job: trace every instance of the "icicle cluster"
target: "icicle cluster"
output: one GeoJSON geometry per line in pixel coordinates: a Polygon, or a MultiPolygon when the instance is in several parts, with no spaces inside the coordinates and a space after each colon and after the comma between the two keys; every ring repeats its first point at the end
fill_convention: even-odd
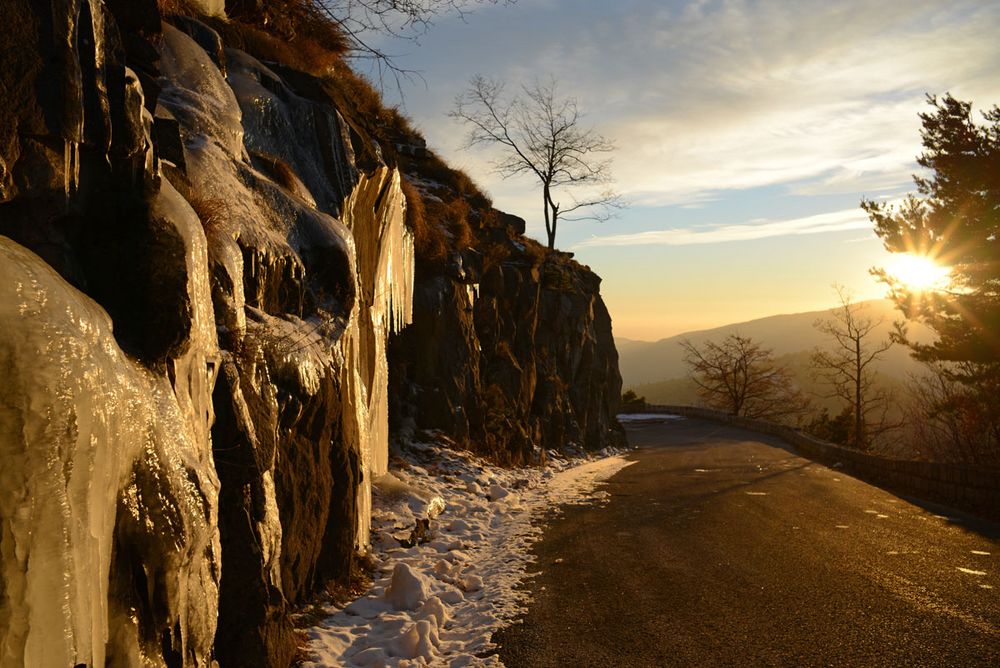
{"type": "Polygon", "coordinates": [[[342,219],[352,233],[356,251],[359,299],[351,319],[351,335],[347,343],[349,361],[345,381],[345,405],[353,407],[354,436],[361,443],[363,480],[359,495],[358,546],[368,546],[371,520],[371,481],[388,470],[388,366],[386,355],[387,336],[412,322],[412,300],[415,266],[413,236],[405,224],[405,199],[401,189],[399,171],[382,167],[370,177],[362,176],[343,206],[342,219]]]}

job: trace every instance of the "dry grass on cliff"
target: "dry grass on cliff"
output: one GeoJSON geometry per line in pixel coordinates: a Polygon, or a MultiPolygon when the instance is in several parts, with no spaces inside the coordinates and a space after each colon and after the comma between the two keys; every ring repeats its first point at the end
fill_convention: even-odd
{"type": "Polygon", "coordinates": [[[197,215],[201,222],[207,236],[218,230],[220,226],[228,220],[229,216],[229,206],[224,200],[215,198],[205,198],[190,194],[188,196],[188,202],[197,215]]]}
{"type": "Polygon", "coordinates": [[[439,262],[447,256],[447,245],[443,232],[440,227],[428,221],[424,200],[419,191],[404,176],[401,180],[402,189],[406,199],[407,207],[406,223],[413,230],[415,251],[418,259],[433,262],[439,262]]]}
{"type": "Polygon", "coordinates": [[[408,171],[419,173],[424,178],[441,184],[453,192],[450,198],[444,195],[443,199],[459,198],[467,201],[472,209],[484,212],[492,209],[492,200],[465,171],[451,167],[435,153],[428,150],[425,156],[418,158],[400,157],[400,163],[406,166],[408,171]]]}
{"type": "Polygon", "coordinates": [[[256,166],[262,169],[272,180],[291,192],[295,192],[298,188],[299,180],[293,168],[284,160],[278,156],[269,153],[253,151],[251,154],[256,166]]]}
{"type": "Polygon", "coordinates": [[[461,198],[457,198],[446,201],[429,201],[425,203],[427,217],[433,226],[446,231],[448,239],[448,246],[451,251],[460,251],[469,247],[472,240],[472,233],[469,222],[471,209],[467,201],[461,198]]]}
{"type": "Polygon", "coordinates": [[[160,12],[161,16],[184,15],[196,15],[197,13],[189,2],[185,0],[157,0],[157,5],[160,12]]]}
{"type": "MultiPolygon", "coordinates": [[[[306,72],[321,76],[340,64],[350,45],[339,25],[329,17],[311,0],[270,0],[260,5],[238,2],[227,8],[229,20],[213,22],[213,27],[221,32],[227,44],[240,48],[260,59],[279,62],[306,72]]],[[[164,0],[170,2],[179,0],[164,0]]]]}

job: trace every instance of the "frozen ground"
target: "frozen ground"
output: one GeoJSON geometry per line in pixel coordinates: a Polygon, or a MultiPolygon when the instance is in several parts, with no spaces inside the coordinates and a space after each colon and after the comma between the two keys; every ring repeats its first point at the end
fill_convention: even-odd
{"type": "Polygon", "coordinates": [[[597,485],[629,464],[618,452],[605,451],[590,459],[584,456],[568,459],[552,451],[546,467],[505,469],[491,465],[471,455],[424,443],[409,443],[396,455],[388,474],[375,482],[372,545],[378,565],[374,582],[366,595],[340,609],[331,609],[329,618],[308,630],[310,659],[305,666],[502,666],[499,658],[491,654],[493,632],[521,614],[528,602],[526,593],[516,588],[531,572],[530,546],[539,537],[545,515],[562,505],[601,502],[607,497],[597,485]],[[408,548],[418,521],[431,518],[424,542],[408,548]]]}

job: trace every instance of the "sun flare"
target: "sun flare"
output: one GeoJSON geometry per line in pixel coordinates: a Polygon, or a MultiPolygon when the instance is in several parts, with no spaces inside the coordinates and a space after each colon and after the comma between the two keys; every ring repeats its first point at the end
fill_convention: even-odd
{"type": "Polygon", "coordinates": [[[887,273],[910,289],[916,291],[940,289],[947,285],[950,268],[941,266],[929,257],[906,254],[902,254],[894,257],[891,263],[887,268],[887,273]]]}

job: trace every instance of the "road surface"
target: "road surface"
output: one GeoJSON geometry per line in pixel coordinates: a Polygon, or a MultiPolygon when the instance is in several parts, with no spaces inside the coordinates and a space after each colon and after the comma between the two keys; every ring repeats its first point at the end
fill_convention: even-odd
{"type": "Polygon", "coordinates": [[[795,455],[779,439],[694,419],[628,428],[635,462],[611,479],[606,488],[612,496],[605,506],[570,507],[552,521],[535,549],[541,574],[528,584],[535,598],[524,621],[494,636],[507,667],[662,666],[1000,666],[1000,527],[935,506],[922,506],[795,455]]]}

